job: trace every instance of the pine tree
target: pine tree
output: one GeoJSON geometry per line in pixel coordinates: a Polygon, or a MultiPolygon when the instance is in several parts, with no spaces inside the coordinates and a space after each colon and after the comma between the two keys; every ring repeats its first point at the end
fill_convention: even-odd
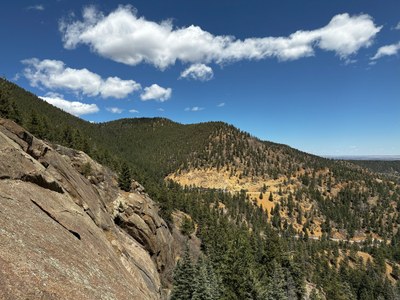
{"type": "Polygon", "coordinates": [[[207,274],[210,283],[211,295],[211,299],[219,300],[220,299],[221,291],[220,293],[221,287],[221,280],[219,276],[217,276],[211,263],[207,258],[206,262],[207,274]]]}
{"type": "Polygon", "coordinates": [[[19,111],[15,102],[15,101],[11,100],[13,101],[10,102],[11,110],[9,114],[9,118],[19,124],[22,124],[23,120],[21,115],[19,111]]]}
{"type": "Polygon", "coordinates": [[[2,117],[10,119],[14,121],[19,124],[22,124],[22,118],[18,109],[16,105],[15,101],[11,100],[10,99],[9,93],[6,91],[0,90],[0,117],[2,117]]]}
{"type": "Polygon", "coordinates": [[[40,127],[40,138],[45,139],[50,139],[52,138],[51,129],[50,131],[48,120],[46,116],[42,116],[40,119],[39,123],[41,124],[40,127]]]}
{"type": "Polygon", "coordinates": [[[62,134],[61,139],[62,144],[66,146],[67,147],[73,148],[74,146],[73,132],[69,126],[66,126],[63,130],[62,134]]]}
{"type": "Polygon", "coordinates": [[[86,154],[91,155],[92,153],[91,147],[87,138],[85,137],[83,137],[82,145],[82,149],[81,150],[86,153],[86,154]]]}
{"type": "Polygon", "coordinates": [[[74,148],[79,149],[77,150],[82,150],[83,148],[83,137],[81,131],[78,129],[74,131],[73,134],[74,148]]]}
{"type": "Polygon", "coordinates": [[[265,193],[266,193],[267,189],[267,187],[265,183],[263,185],[262,192],[265,193]]]}
{"type": "Polygon", "coordinates": [[[196,267],[195,275],[193,281],[193,286],[194,290],[193,293],[192,300],[217,300],[213,297],[213,293],[209,275],[206,263],[202,257],[201,256],[198,260],[196,267]]]}
{"type": "Polygon", "coordinates": [[[265,296],[264,300],[288,300],[288,298],[286,292],[286,284],[284,272],[282,267],[274,260],[273,265],[273,270],[267,287],[265,296]]]}
{"type": "Polygon", "coordinates": [[[194,231],[195,227],[194,228],[194,223],[191,218],[190,218],[186,216],[183,219],[181,227],[181,231],[183,235],[187,236],[191,235],[194,231]]]}
{"type": "Polygon", "coordinates": [[[9,95],[8,91],[7,91],[1,87],[3,89],[0,89],[0,117],[9,118],[10,115],[12,110],[11,103],[11,102],[9,99],[9,95]]]}
{"type": "Polygon", "coordinates": [[[35,136],[39,138],[41,138],[43,133],[41,120],[35,111],[32,111],[28,124],[29,131],[35,136]]]}
{"type": "Polygon", "coordinates": [[[119,182],[119,187],[123,190],[128,192],[131,188],[131,172],[129,166],[124,162],[121,167],[121,169],[118,180],[119,182]]]}
{"type": "Polygon", "coordinates": [[[171,300],[192,300],[194,290],[193,279],[195,272],[190,256],[188,245],[186,247],[183,257],[179,260],[174,272],[173,281],[174,281],[171,296],[171,300]]]}
{"type": "Polygon", "coordinates": [[[269,199],[269,201],[273,202],[273,197],[272,192],[270,192],[269,199]]]}
{"type": "Polygon", "coordinates": [[[254,293],[256,293],[252,277],[252,273],[254,257],[252,255],[249,241],[246,237],[247,232],[240,230],[232,240],[228,242],[228,247],[222,258],[222,268],[219,270],[222,278],[225,289],[223,291],[223,299],[251,299],[254,293]]]}

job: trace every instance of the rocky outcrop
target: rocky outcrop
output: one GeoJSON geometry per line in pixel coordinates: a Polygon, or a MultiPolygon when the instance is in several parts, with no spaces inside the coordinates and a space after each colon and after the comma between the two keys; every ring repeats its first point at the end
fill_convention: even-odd
{"type": "Polygon", "coordinates": [[[159,217],[157,205],[144,193],[143,187],[136,183],[140,190],[129,193],[119,191],[115,174],[97,163],[84,153],[63,147],[51,145],[34,137],[21,127],[8,120],[0,119],[0,299],[162,299],[166,297],[163,288],[169,286],[172,269],[175,263],[173,238],[164,220],[159,217]]]}
{"type": "Polygon", "coordinates": [[[174,242],[176,255],[179,259],[182,256],[186,248],[188,248],[191,257],[196,261],[201,253],[201,240],[196,236],[197,226],[195,224],[195,229],[193,233],[188,236],[183,235],[181,231],[184,218],[188,218],[191,219],[191,216],[181,211],[176,210],[171,214],[172,222],[172,234],[174,242]]]}
{"type": "Polygon", "coordinates": [[[143,246],[150,255],[156,264],[158,272],[162,274],[163,283],[168,284],[172,279],[172,270],[175,264],[173,240],[171,234],[165,221],[158,216],[157,209],[152,201],[146,196],[134,193],[121,193],[117,199],[113,203],[113,214],[115,222],[130,235],[135,237],[138,242],[143,246]]]}

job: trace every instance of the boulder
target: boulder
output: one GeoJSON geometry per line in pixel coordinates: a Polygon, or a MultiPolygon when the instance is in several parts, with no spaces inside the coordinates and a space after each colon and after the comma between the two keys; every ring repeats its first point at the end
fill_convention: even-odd
{"type": "Polygon", "coordinates": [[[140,183],[135,180],[132,180],[131,183],[131,190],[134,191],[135,191],[139,193],[145,193],[145,189],[140,183]]]}

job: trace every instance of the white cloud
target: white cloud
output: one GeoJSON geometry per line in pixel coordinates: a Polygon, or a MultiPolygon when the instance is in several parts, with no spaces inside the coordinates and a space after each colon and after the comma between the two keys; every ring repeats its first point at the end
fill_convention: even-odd
{"type": "Polygon", "coordinates": [[[112,98],[117,98],[119,99],[124,98],[128,95],[133,92],[141,89],[141,85],[132,80],[123,80],[117,77],[108,77],[103,83],[100,90],[100,93],[103,98],[114,97],[112,98]]]}
{"type": "Polygon", "coordinates": [[[150,87],[146,87],[145,86],[144,91],[140,96],[140,97],[142,101],[153,100],[158,100],[162,102],[166,101],[170,98],[172,93],[172,89],[170,88],[164,88],[156,84],[152,84],[150,87]]]}
{"type": "Polygon", "coordinates": [[[44,96],[40,97],[43,100],[54,106],[59,108],[73,115],[78,116],[84,115],[87,114],[91,114],[99,112],[99,109],[96,104],[88,104],[75,101],[71,101],[63,99],[63,96],[58,94],[53,93],[49,93],[44,96]]]}
{"type": "Polygon", "coordinates": [[[21,76],[20,73],[16,73],[12,79],[14,81],[18,81],[19,80],[21,76]]]}
{"type": "Polygon", "coordinates": [[[342,58],[345,58],[357,52],[361,47],[368,47],[372,45],[375,35],[381,30],[382,26],[376,26],[370,16],[365,14],[356,16],[350,16],[347,14],[341,14],[333,17],[328,25],[318,30],[307,32],[312,35],[312,33],[319,35],[319,37],[316,41],[319,48],[326,50],[333,51],[342,58]]]}
{"type": "Polygon", "coordinates": [[[371,59],[372,60],[376,60],[385,56],[389,56],[396,55],[400,50],[400,42],[396,44],[393,44],[380,47],[377,52],[371,59]]]}
{"type": "Polygon", "coordinates": [[[206,81],[211,80],[213,77],[213,72],[212,68],[206,65],[202,64],[193,64],[186,69],[181,73],[180,78],[190,78],[195,80],[206,81]]]}
{"type": "Polygon", "coordinates": [[[29,6],[25,9],[29,10],[33,10],[42,11],[45,9],[43,5],[41,4],[36,5],[29,6]]]}
{"type": "Polygon", "coordinates": [[[195,112],[204,110],[204,108],[202,107],[195,106],[193,107],[187,107],[183,110],[188,111],[190,111],[195,112]]]}
{"type": "Polygon", "coordinates": [[[162,112],[166,111],[162,108],[158,108],[157,110],[161,112],[162,112]]]}
{"type": "Polygon", "coordinates": [[[139,113],[139,111],[134,109],[129,110],[130,113],[139,113]]]}
{"type": "Polygon", "coordinates": [[[29,80],[31,86],[38,87],[42,86],[52,90],[57,89],[64,89],[87,96],[100,96],[103,98],[107,98],[111,97],[120,99],[126,97],[131,93],[140,89],[141,85],[132,80],[123,80],[117,77],[109,77],[104,80],[101,76],[86,69],[75,69],[67,67],[65,65],[62,61],[45,59],[40,61],[38,58],[32,58],[21,61],[26,66],[22,74],[29,80]]]}
{"type": "Polygon", "coordinates": [[[225,105],[225,103],[223,102],[221,103],[220,103],[216,106],[219,107],[224,107],[225,105]]]}
{"type": "Polygon", "coordinates": [[[396,30],[400,30],[400,22],[393,28],[396,30]]]}
{"type": "Polygon", "coordinates": [[[112,113],[117,114],[121,114],[124,110],[120,108],[116,107],[109,107],[107,108],[106,109],[106,110],[112,113]]]}
{"type": "Polygon", "coordinates": [[[130,6],[121,6],[106,16],[92,7],[85,8],[83,14],[83,20],[62,20],[59,25],[65,49],[74,49],[80,44],[88,45],[92,51],[102,56],[127,65],[136,65],[140,63],[149,63],[161,69],[174,65],[176,61],[193,64],[200,63],[205,64],[213,62],[220,64],[242,60],[257,60],[269,58],[276,58],[280,60],[293,60],[314,55],[316,48],[328,51],[332,51],[341,58],[346,58],[358,52],[361,48],[370,46],[377,33],[381,30],[382,26],[376,26],[370,16],[366,14],[350,16],[346,13],[334,16],[326,26],[310,31],[299,30],[287,36],[277,37],[258,37],[239,40],[232,36],[218,36],[206,31],[195,25],[179,28],[174,27],[171,20],[158,23],[147,20],[143,17],[138,17],[135,9],[130,6]]]}

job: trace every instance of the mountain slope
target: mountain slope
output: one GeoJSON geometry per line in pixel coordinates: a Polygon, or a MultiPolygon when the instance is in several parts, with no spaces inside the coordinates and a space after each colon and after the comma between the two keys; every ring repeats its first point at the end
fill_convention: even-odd
{"type": "Polygon", "coordinates": [[[213,131],[204,150],[192,153],[176,172],[166,177],[183,185],[220,189],[232,192],[246,191],[248,196],[256,205],[260,205],[272,215],[271,221],[279,230],[284,226],[292,226],[295,232],[305,234],[314,238],[320,238],[323,233],[331,238],[342,240],[351,239],[355,241],[365,240],[369,236],[379,240],[394,235],[397,231],[395,225],[399,219],[399,214],[395,211],[399,204],[399,186],[393,182],[381,178],[377,175],[348,162],[328,160],[301,152],[284,145],[261,141],[228,125],[225,125],[213,131]]]}
{"type": "Polygon", "coordinates": [[[366,168],[374,172],[393,177],[398,180],[400,180],[400,160],[390,160],[386,161],[382,160],[352,160],[351,162],[355,164],[362,166],[360,167],[366,168]]]}
{"type": "Polygon", "coordinates": [[[29,114],[34,112],[43,119],[48,118],[48,124],[56,124],[55,132],[62,128],[76,128],[70,141],[64,129],[49,135],[50,139],[91,153],[97,160],[110,166],[115,169],[119,169],[119,161],[124,160],[130,165],[136,178],[143,182],[152,195],[157,195],[161,183],[166,177],[183,185],[220,189],[235,192],[245,189],[248,196],[255,204],[260,205],[270,214],[276,228],[281,229],[284,224],[291,225],[296,233],[319,238],[324,234],[331,238],[344,240],[351,239],[358,241],[365,240],[369,237],[381,240],[393,236],[397,231],[396,224],[400,218],[397,208],[400,202],[400,192],[397,184],[378,175],[349,162],[329,160],[305,153],[284,145],[259,140],[225,123],[217,122],[183,125],[163,118],[152,118],[125,119],[99,124],[91,124],[63,112],[39,99],[9,82],[1,80],[2,91],[15,103],[24,119],[23,123],[31,130],[38,131],[29,114]],[[272,216],[276,210],[274,221],[272,216]]]}
{"type": "Polygon", "coordinates": [[[276,217],[279,227],[286,221],[296,230],[318,238],[325,232],[329,237],[343,239],[354,238],[365,240],[371,233],[373,238],[381,239],[394,235],[397,231],[393,224],[400,218],[396,211],[400,196],[398,185],[352,163],[325,159],[296,150],[285,145],[262,141],[225,123],[217,122],[184,125],[160,118],[123,119],[105,123],[91,124],[55,108],[9,82],[1,80],[2,93],[15,103],[27,127],[33,132],[54,130],[47,138],[92,154],[98,160],[118,170],[121,159],[127,161],[131,167],[136,178],[145,184],[150,192],[156,193],[160,183],[166,177],[184,185],[191,185],[207,188],[215,188],[238,192],[243,189],[247,190],[249,198],[270,213],[277,208],[280,220],[276,217]],[[32,124],[32,111],[45,123],[58,125],[39,130],[37,124],[32,124]],[[69,128],[74,128],[75,132],[68,135],[69,128]]]}

